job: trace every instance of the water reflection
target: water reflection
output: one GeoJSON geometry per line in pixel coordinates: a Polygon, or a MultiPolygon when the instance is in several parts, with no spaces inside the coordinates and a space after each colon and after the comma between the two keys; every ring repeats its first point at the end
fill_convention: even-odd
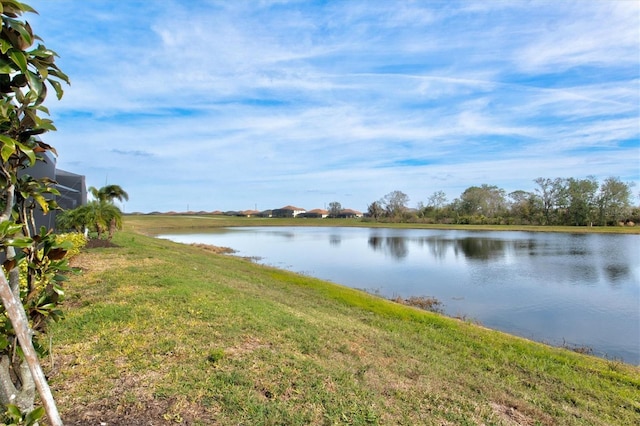
{"type": "Polygon", "coordinates": [[[417,245],[428,250],[434,257],[442,259],[452,250],[455,255],[463,254],[467,259],[486,261],[504,256],[508,244],[514,247],[514,244],[498,239],[476,238],[470,237],[458,239],[436,238],[432,237],[416,238],[410,238],[402,236],[387,236],[373,235],[369,237],[368,244],[374,251],[381,251],[389,255],[396,260],[400,260],[408,256],[409,252],[409,244],[417,245]]]}
{"type": "Polygon", "coordinates": [[[616,260],[615,254],[611,253],[600,256],[596,255],[593,248],[586,247],[584,236],[572,236],[569,240],[572,244],[568,246],[564,244],[551,244],[533,239],[512,240],[508,239],[470,237],[458,238],[423,237],[419,238],[387,237],[375,236],[369,238],[369,246],[376,250],[386,247],[390,255],[398,259],[408,256],[412,244],[428,251],[433,258],[443,260],[451,253],[464,256],[467,260],[488,262],[507,257],[529,259],[540,266],[540,277],[552,281],[565,281],[565,277],[572,277],[568,281],[574,284],[593,284],[601,281],[601,275],[604,274],[607,282],[614,286],[621,282],[632,280],[632,270],[629,264],[616,260]],[[532,260],[541,256],[546,259],[532,260]],[[406,238],[406,242],[397,240],[406,238]],[[393,249],[401,246],[401,250],[393,249]],[[550,265],[545,269],[544,264],[550,265]]]}
{"type": "MultiPolygon", "coordinates": [[[[493,262],[503,259],[521,259],[534,265],[541,282],[567,282],[573,285],[593,285],[602,281],[603,277],[612,286],[634,279],[629,264],[617,260],[616,255],[617,251],[605,250],[604,255],[598,255],[599,246],[592,247],[586,235],[567,235],[564,239],[557,237],[548,239],[524,238],[490,238],[472,235],[457,238],[444,235],[434,235],[419,237],[408,235],[380,235],[376,229],[368,238],[368,247],[374,252],[382,253],[395,261],[402,261],[409,257],[412,247],[428,252],[433,259],[444,260],[449,256],[462,257],[470,261],[493,262]]],[[[331,246],[339,245],[342,237],[338,234],[329,234],[331,246]]],[[[624,254],[621,259],[626,260],[624,254]]]]}
{"type": "Polygon", "coordinates": [[[369,247],[376,251],[381,251],[389,255],[396,260],[400,260],[406,257],[409,252],[407,245],[407,239],[403,237],[395,236],[390,237],[370,236],[368,242],[369,247]]]}
{"type": "Polygon", "coordinates": [[[450,248],[452,248],[452,241],[448,239],[436,237],[426,237],[424,238],[419,238],[415,240],[417,244],[423,248],[426,248],[433,258],[440,260],[445,259],[447,255],[450,248]]]}
{"type": "Polygon", "coordinates": [[[608,279],[611,283],[612,286],[617,286],[622,282],[631,278],[631,271],[629,266],[625,264],[608,264],[604,269],[608,279]]]}
{"type": "Polygon", "coordinates": [[[517,240],[513,242],[513,246],[514,250],[522,252],[526,252],[528,255],[532,256],[537,254],[537,245],[535,239],[525,239],[521,240],[517,240]]]}
{"type": "Polygon", "coordinates": [[[569,273],[570,281],[571,285],[597,285],[600,281],[600,277],[599,270],[597,266],[592,264],[583,265],[573,264],[569,273]]]}
{"type": "Polygon", "coordinates": [[[485,261],[504,256],[505,248],[506,245],[504,241],[496,239],[474,238],[469,237],[456,240],[455,243],[455,250],[457,254],[460,250],[468,259],[475,260],[483,260],[485,261]]]}

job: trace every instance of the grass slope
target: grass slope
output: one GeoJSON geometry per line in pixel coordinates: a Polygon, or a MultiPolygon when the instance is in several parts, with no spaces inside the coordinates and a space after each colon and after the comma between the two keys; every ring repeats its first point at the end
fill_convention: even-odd
{"type": "Polygon", "coordinates": [[[193,247],[148,237],[128,230],[115,236],[118,247],[87,250],[74,260],[84,269],[67,284],[66,320],[52,328],[53,351],[47,372],[66,425],[106,424],[111,425],[335,425],[397,424],[412,425],[640,425],[640,368],[550,347],[460,321],[406,307],[355,290],[193,247]]]}

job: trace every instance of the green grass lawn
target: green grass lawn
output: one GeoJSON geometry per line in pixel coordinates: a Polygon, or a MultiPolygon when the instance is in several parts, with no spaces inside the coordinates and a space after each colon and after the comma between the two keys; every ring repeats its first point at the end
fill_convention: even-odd
{"type": "Polygon", "coordinates": [[[477,325],[404,306],[355,290],[201,249],[141,235],[160,225],[128,216],[125,231],[116,234],[116,247],[87,250],[74,260],[83,270],[68,281],[65,308],[67,319],[52,328],[52,355],[44,363],[65,424],[152,425],[347,425],[481,425],[640,425],[640,368],[552,347],[486,329],[477,325]]]}
{"type": "Polygon", "coordinates": [[[450,225],[419,223],[399,223],[370,221],[366,219],[326,219],[304,218],[275,218],[241,217],[218,215],[181,215],[131,215],[126,217],[126,223],[130,229],[152,234],[176,230],[190,232],[194,229],[200,229],[243,226],[343,226],[366,227],[381,227],[431,229],[494,231],[560,232],[571,233],[611,233],[640,234],[640,226],[609,226],[605,227],[595,226],[591,227],[583,226],[549,226],[527,225],[450,225]]]}

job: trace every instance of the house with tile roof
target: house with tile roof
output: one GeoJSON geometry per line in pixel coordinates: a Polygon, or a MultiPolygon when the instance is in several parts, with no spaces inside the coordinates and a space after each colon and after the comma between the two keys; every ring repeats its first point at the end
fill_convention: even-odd
{"type": "Polygon", "coordinates": [[[286,206],[279,209],[272,210],[272,217],[296,217],[301,214],[306,213],[305,209],[289,205],[286,206]]]}
{"type": "Polygon", "coordinates": [[[329,213],[327,210],[321,209],[314,209],[309,211],[299,216],[303,216],[307,218],[324,218],[328,217],[329,213]]]}
{"type": "Polygon", "coordinates": [[[340,218],[362,218],[364,214],[360,212],[352,209],[344,209],[342,210],[341,210],[337,217],[340,218]]]}

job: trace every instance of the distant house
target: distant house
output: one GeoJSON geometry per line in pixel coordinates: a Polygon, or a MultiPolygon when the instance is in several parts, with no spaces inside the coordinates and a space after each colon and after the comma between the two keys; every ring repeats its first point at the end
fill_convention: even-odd
{"type": "Polygon", "coordinates": [[[240,212],[239,216],[248,217],[252,217],[257,216],[260,212],[256,210],[245,210],[240,212]]]}
{"type": "Polygon", "coordinates": [[[306,213],[299,215],[308,218],[324,218],[328,217],[329,213],[327,210],[321,209],[315,209],[308,211],[306,213]]]}
{"type": "MultiPolygon", "coordinates": [[[[48,177],[56,181],[55,187],[61,194],[55,197],[57,203],[61,209],[66,210],[74,209],[87,203],[87,193],[85,180],[85,176],[69,172],[56,168],[56,158],[49,152],[45,152],[41,154],[44,158],[44,161],[38,161],[31,167],[24,170],[20,175],[29,175],[37,179],[48,177]]],[[[56,217],[59,210],[50,211],[46,216],[38,208],[34,216],[37,228],[44,226],[48,229],[55,229],[56,217]]]]}
{"type": "Polygon", "coordinates": [[[273,217],[273,211],[271,210],[266,210],[259,212],[257,215],[258,217],[269,218],[273,217]]]}
{"type": "Polygon", "coordinates": [[[306,213],[306,210],[301,208],[289,205],[278,209],[274,209],[272,212],[272,217],[278,217],[282,218],[291,217],[296,217],[301,214],[306,213]]]}
{"type": "Polygon", "coordinates": [[[349,209],[345,209],[341,210],[337,217],[340,218],[362,218],[364,214],[360,212],[355,210],[349,209]]]}

